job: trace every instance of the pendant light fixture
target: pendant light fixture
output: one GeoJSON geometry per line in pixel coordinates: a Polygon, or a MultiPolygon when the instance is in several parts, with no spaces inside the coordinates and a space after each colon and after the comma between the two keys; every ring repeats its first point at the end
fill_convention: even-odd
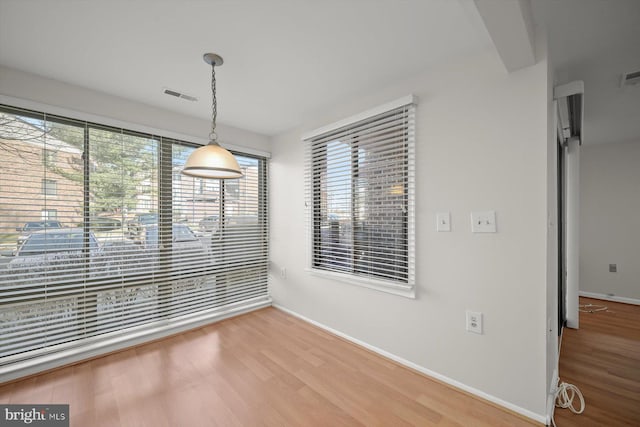
{"type": "Polygon", "coordinates": [[[188,158],[182,171],[183,174],[194,177],[216,179],[230,179],[239,178],[243,176],[236,159],[229,151],[219,145],[216,132],[217,107],[216,88],[215,67],[223,64],[223,59],[219,55],[212,53],[206,53],[203,58],[206,63],[211,65],[212,71],[211,85],[212,93],[212,113],[211,130],[208,144],[195,150],[188,158]]]}

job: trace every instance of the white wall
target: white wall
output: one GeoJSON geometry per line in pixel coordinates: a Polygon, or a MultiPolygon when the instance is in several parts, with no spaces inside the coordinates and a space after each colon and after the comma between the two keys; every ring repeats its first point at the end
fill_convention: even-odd
{"type": "MultiPolygon", "coordinates": [[[[185,138],[193,142],[206,143],[211,125],[209,121],[183,115],[89,89],[69,84],[13,69],[0,66],[0,95],[20,99],[20,107],[37,109],[46,108],[32,103],[43,104],[53,107],[45,109],[46,112],[123,127],[144,132],[161,131],[163,136],[185,138]]],[[[226,146],[230,145],[268,152],[270,147],[269,137],[233,127],[218,124],[217,131],[221,143],[226,146]]],[[[0,102],[8,102],[3,97],[0,102]]]]}
{"type": "Polygon", "coordinates": [[[546,307],[547,325],[547,341],[546,345],[547,357],[546,373],[548,394],[547,401],[547,413],[551,416],[555,403],[555,389],[557,382],[556,378],[559,374],[558,316],[558,199],[558,174],[557,105],[553,98],[554,80],[554,72],[550,61],[547,62],[547,78],[547,291],[546,307]]]}
{"type": "Polygon", "coordinates": [[[640,300],[640,141],[627,143],[611,143],[583,146],[581,153],[580,189],[581,193],[580,223],[580,291],[596,293],[640,300]],[[609,264],[617,264],[618,273],[609,273],[609,264]]]}
{"type": "Polygon", "coordinates": [[[526,69],[507,75],[495,54],[489,52],[428,75],[418,76],[318,114],[316,121],[273,139],[270,190],[271,260],[273,269],[269,289],[277,304],[397,356],[518,407],[530,416],[543,420],[546,412],[547,378],[547,227],[548,73],[546,59],[526,69]],[[420,98],[417,110],[417,299],[413,300],[309,275],[306,268],[302,133],[411,93],[420,98]],[[469,217],[472,210],[496,210],[498,234],[471,234],[469,217]],[[465,332],[465,309],[483,311],[485,334],[477,335],[465,332]],[[435,212],[451,211],[452,233],[435,233],[435,212]],[[286,280],[279,276],[281,266],[287,268],[286,280]]]}

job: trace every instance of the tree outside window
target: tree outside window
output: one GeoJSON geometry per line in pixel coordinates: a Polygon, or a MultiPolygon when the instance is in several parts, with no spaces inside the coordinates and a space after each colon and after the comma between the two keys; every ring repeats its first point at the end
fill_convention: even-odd
{"type": "Polygon", "coordinates": [[[51,166],[55,165],[57,158],[57,153],[55,150],[49,149],[43,149],[42,157],[44,166],[51,166]]]}

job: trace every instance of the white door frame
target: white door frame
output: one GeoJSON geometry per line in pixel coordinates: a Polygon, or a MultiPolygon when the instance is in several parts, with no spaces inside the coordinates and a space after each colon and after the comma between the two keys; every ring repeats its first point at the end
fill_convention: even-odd
{"type": "Polygon", "coordinates": [[[579,241],[579,236],[580,220],[579,222],[580,208],[579,173],[580,167],[580,140],[577,138],[569,138],[564,152],[566,169],[566,186],[565,190],[566,204],[566,219],[565,224],[566,240],[566,257],[565,261],[566,275],[566,319],[568,327],[578,329],[579,327],[579,254],[580,250],[579,241]]]}

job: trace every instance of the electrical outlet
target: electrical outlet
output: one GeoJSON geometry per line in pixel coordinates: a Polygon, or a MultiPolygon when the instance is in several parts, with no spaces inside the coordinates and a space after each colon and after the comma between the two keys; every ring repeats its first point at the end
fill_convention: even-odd
{"type": "Polygon", "coordinates": [[[613,273],[617,272],[617,264],[609,264],[609,272],[613,272],[613,273]]]}
{"type": "Polygon", "coordinates": [[[283,266],[280,270],[280,276],[282,279],[286,279],[286,268],[284,267],[283,266]]]}
{"type": "Polygon", "coordinates": [[[466,314],[466,331],[479,334],[483,334],[482,319],[482,313],[469,311],[467,309],[466,314]]]}

